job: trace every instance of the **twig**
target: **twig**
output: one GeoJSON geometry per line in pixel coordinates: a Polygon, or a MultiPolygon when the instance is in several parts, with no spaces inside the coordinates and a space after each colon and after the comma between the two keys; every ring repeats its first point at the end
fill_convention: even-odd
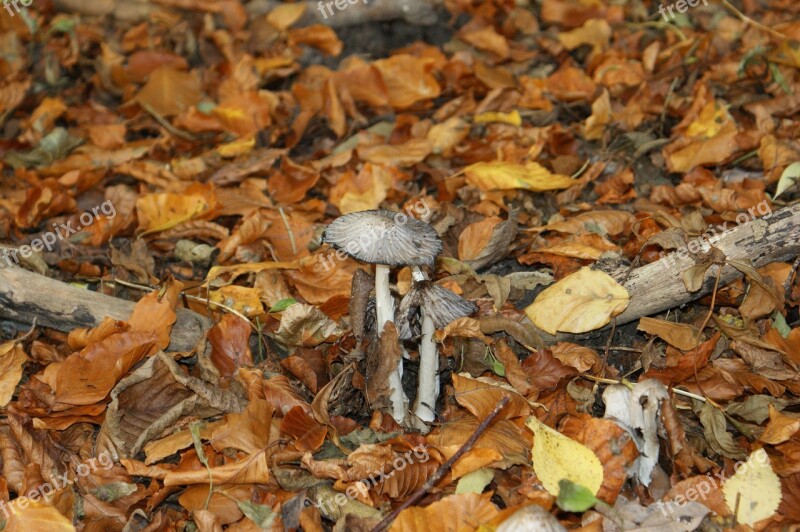
{"type": "MultiPolygon", "coordinates": [[[[248,323],[254,331],[259,332],[259,330],[251,320],[235,309],[220,303],[211,300],[207,297],[205,298],[188,294],[183,291],[181,291],[182,297],[217,307],[239,317],[248,323]]],[[[112,284],[116,283],[128,287],[144,291],[153,291],[155,288],[144,285],[133,283],[115,278],[111,281],[108,282],[112,284]]]]}
{"type": "Polygon", "coordinates": [[[279,213],[281,217],[289,237],[292,251],[295,256],[297,253],[296,245],[294,237],[290,225],[282,207],[279,207],[279,213]]]}
{"type": "Polygon", "coordinates": [[[428,478],[424,485],[420,488],[398,507],[377,524],[372,530],[372,532],[380,532],[386,529],[398,516],[402,511],[416,503],[434,486],[441,480],[459,458],[469,451],[479,438],[488,428],[498,416],[502,410],[509,402],[509,397],[505,396],[492,411],[478,426],[475,431],[459,450],[449,459],[436,470],[432,476],[428,478]]]}
{"type": "Polygon", "coordinates": [[[740,11],[727,0],[721,0],[721,4],[731,11],[744,23],[751,25],[768,33],[773,36],[784,40],[788,40],[788,37],[782,33],[767,26],[749,17],[740,11]]]}
{"type": "MultiPolygon", "coordinates": [[[[704,320],[701,326],[698,330],[695,342],[695,349],[699,349],[702,332],[707,325],[713,314],[718,289],[722,270],[723,264],[718,264],[717,275],[716,273],[715,282],[712,292],[712,297],[709,308],[709,311],[704,320]]],[[[698,375],[697,360],[697,354],[696,352],[692,359],[694,376],[698,388],[701,394],[706,400],[710,404],[721,410],[721,406],[708,397],[703,388],[698,375]]]]}
{"type": "Polygon", "coordinates": [[[173,135],[186,140],[195,142],[199,140],[198,137],[190,133],[180,129],[172,125],[151,106],[143,101],[138,101],[139,105],[147,112],[161,125],[170,133],[173,135]]]}
{"type": "MultiPolygon", "coordinates": [[[[591,381],[606,384],[622,384],[629,388],[632,388],[632,383],[626,379],[618,380],[606,378],[585,374],[581,374],[580,377],[584,378],[591,381]]],[[[672,387],[672,391],[678,395],[698,400],[703,402],[707,402],[707,398],[688,391],[672,387]]]]}
{"type": "Polygon", "coordinates": [[[791,290],[792,284],[795,274],[800,266],[800,257],[799,255],[793,264],[787,277],[783,287],[786,300],[787,299],[791,299],[791,290]]]}

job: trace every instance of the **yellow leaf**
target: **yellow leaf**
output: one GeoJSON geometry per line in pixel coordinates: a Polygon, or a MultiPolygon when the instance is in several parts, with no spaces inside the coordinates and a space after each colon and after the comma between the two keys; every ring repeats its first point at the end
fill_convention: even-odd
{"type": "Polygon", "coordinates": [[[5,407],[11,399],[22,376],[24,363],[28,361],[28,358],[19,344],[15,341],[11,341],[0,345],[0,407],[5,407]]]}
{"type": "Polygon", "coordinates": [[[736,516],[736,522],[751,526],[756,523],[772,516],[777,511],[782,497],[780,480],[771,467],[769,457],[763,449],[759,449],[750,455],[748,459],[731,478],[726,481],[723,488],[726,503],[732,512],[736,511],[738,498],[738,512],[736,516]]]}
{"type": "Polygon", "coordinates": [[[306,4],[299,3],[297,4],[281,4],[274,8],[267,16],[267,20],[271,25],[280,30],[286,30],[301,18],[306,9],[306,4]]]}
{"type": "Polygon", "coordinates": [[[261,294],[259,289],[234,285],[228,285],[210,293],[210,299],[211,301],[233,309],[248,317],[263,315],[264,311],[260,298],[261,294]]]}
{"type": "Polygon", "coordinates": [[[9,506],[13,505],[7,522],[4,531],[9,532],[37,532],[41,531],[58,532],[76,531],[71,521],[63,515],[54,507],[39,501],[35,501],[26,497],[21,497],[10,502],[9,506]]]}
{"type": "Polygon", "coordinates": [[[599,328],[609,323],[611,318],[623,312],[628,305],[629,297],[627,290],[606,273],[585,267],[575,273],[570,275],[543,291],[530,306],[526,307],[526,313],[537,327],[550,334],[559,332],[582,333],[599,328]]]}
{"type": "Polygon", "coordinates": [[[222,158],[233,158],[240,155],[244,155],[249,153],[256,147],[256,141],[254,136],[250,136],[248,137],[242,138],[226,144],[219,145],[216,150],[222,158]]]}
{"type": "Polygon", "coordinates": [[[701,137],[710,138],[716,136],[721,130],[724,124],[730,121],[731,119],[726,106],[720,104],[715,101],[710,101],[704,106],[699,115],[687,128],[686,133],[687,137],[701,137]]]}
{"type": "Polygon", "coordinates": [[[544,487],[552,496],[559,496],[559,480],[567,479],[588,489],[595,496],[603,483],[603,467],[599,459],[592,450],[560,433],[544,424],[534,417],[529,417],[526,424],[534,433],[535,437],[532,451],[534,471],[544,487]]]}
{"type": "Polygon", "coordinates": [[[567,176],[552,173],[548,170],[535,162],[530,162],[524,165],[500,161],[476,163],[464,169],[468,183],[479,188],[483,191],[520,189],[536,191],[558,190],[568,188],[576,182],[567,176]]]}
{"type": "Polygon", "coordinates": [[[217,213],[218,205],[213,187],[204,185],[194,184],[181,193],[157,193],[149,194],[139,197],[136,202],[137,213],[139,222],[139,230],[144,232],[140,235],[164,231],[184,222],[195,219],[207,219],[217,213]]]}
{"type": "Polygon", "coordinates": [[[509,113],[495,112],[486,112],[479,114],[474,117],[474,122],[479,123],[498,122],[516,126],[522,126],[522,121],[521,116],[517,110],[515,110],[509,113]]]}

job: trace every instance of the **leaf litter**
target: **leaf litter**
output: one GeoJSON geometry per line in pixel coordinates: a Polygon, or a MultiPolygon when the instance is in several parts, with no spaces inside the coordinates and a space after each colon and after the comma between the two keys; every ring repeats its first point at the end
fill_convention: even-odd
{"type": "MultiPolygon", "coordinates": [[[[6,530],[370,530],[386,526],[394,530],[785,530],[800,524],[800,288],[795,257],[754,268],[748,259],[694,248],[700,236],[797,205],[800,147],[796,139],[800,84],[800,7],[791,1],[709,3],[663,20],[654,2],[409,2],[405,12],[388,2],[346,4],[325,18],[314,3],[185,0],[180,2],[35,2],[16,13],[12,3],[0,15],[0,277],[15,255],[20,267],[137,303],[128,319],[69,321],[57,331],[25,322],[0,284],[0,396],[0,518],[6,530]],[[420,277],[476,305],[472,316],[455,319],[430,335],[438,359],[436,422],[390,416],[391,376],[403,360],[402,390],[413,403],[421,357],[418,338],[398,339],[397,328],[377,323],[370,266],[322,243],[324,228],[341,214],[384,208],[431,224],[444,248],[433,268],[393,267],[389,281],[398,304],[420,277]],[[675,278],[687,291],[698,291],[729,264],[744,277],[714,286],[713,295],[617,326],[616,318],[636,301],[618,272],[657,262],[665,253],[686,248],[695,263],[675,278]],[[189,351],[169,351],[170,340],[182,326],[180,307],[211,318],[213,325],[189,351]],[[43,247],[34,240],[69,225],[82,228],[43,247]],[[82,215],[106,201],[115,207],[86,224],[82,215]],[[110,467],[98,467],[99,456],[113,456],[110,467]]],[[[422,314],[405,328],[421,335],[422,314]]],[[[800,241],[797,224],[782,245],[800,241]]]]}

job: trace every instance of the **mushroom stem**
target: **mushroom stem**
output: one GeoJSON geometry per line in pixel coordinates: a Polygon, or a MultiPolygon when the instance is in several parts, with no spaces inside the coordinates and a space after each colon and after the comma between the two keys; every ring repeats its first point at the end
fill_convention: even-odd
{"type": "Polygon", "coordinates": [[[414,414],[425,422],[432,422],[435,418],[435,405],[439,393],[438,364],[438,357],[437,348],[434,338],[435,327],[433,320],[424,309],[421,309],[421,337],[419,347],[420,363],[418,381],[418,391],[414,406],[414,414]]]}
{"type": "MultiPolygon", "coordinates": [[[[379,336],[383,333],[385,322],[394,322],[394,302],[391,295],[389,285],[389,273],[390,269],[388,265],[377,264],[375,270],[375,283],[377,326],[379,336]]],[[[389,385],[392,389],[390,398],[392,417],[399,423],[403,422],[406,416],[408,402],[402,387],[403,362],[401,358],[389,377],[389,385]]]]}

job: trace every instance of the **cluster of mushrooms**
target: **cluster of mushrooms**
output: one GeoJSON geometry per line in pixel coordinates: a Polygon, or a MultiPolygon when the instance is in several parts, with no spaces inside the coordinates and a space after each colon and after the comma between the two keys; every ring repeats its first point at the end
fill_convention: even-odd
{"type": "MultiPolygon", "coordinates": [[[[375,265],[375,303],[377,336],[381,335],[387,322],[395,322],[400,340],[410,340],[419,336],[419,353],[420,361],[418,387],[413,413],[425,423],[435,419],[435,406],[439,391],[438,356],[434,333],[456,319],[474,313],[478,307],[451,291],[431,282],[421,267],[434,265],[435,258],[442,252],[442,242],[434,228],[427,223],[394,211],[379,209],[351,213],[339,217],[327,227],[323,236],[324,242],[360,261],[375,265]],[[390,267],[411,266],[414,282],[395,313],[395,301],[390,290],[389,277],[390,267]]],[[[408,411],[408,400],[402,388],[403,363],[402,358],[389,378],[391,410],[392,417],[399,423],[404,422],[408,411]]]]}

